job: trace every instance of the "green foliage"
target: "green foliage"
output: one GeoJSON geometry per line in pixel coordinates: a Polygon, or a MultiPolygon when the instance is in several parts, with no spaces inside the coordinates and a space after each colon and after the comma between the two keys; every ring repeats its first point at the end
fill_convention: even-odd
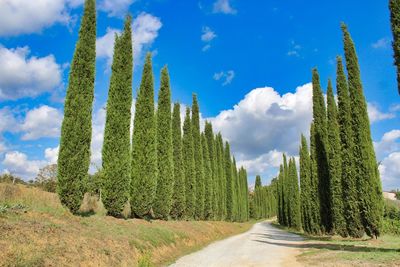
{"type": "Polygon", "coordinates": [[[320,205],[320,212],[322,231],[330,232],[332,225],[330,202],[331,197],[330,194],[330,182],[328,162],[327,154],[328,150],[327,143],[327,118],[324,98],[320,84],[319,75],[317,69],[313,69],[312,77],[313,91],[313,112],[314,134],[315,147],[316,173],[318,180],[318,186],[320,205]]]}
{"type": "Polygon", "coordinates": [[[203,159],[201,142],[200,129],[200,120],[199,107],[197,99],[197,95],[193,94],[192,111],[192,131],[193,139],[194,161],[195,165],[194,166],[194,177],[196,184],[196,198],[195,219],[203,219],[204,217],[205,185],[204,180],[203,159]]]}
{"type": "Polygon", "coordinates": [[[204,133],[202,133],[201,136],[201,140],[203,155],[204,179],[205,195],[204,214],[204,218],[207,219],[212,219],[213,217],[213,198],[214,192],[213,194],[214,187],[212,177],[211,164],[210,159],[210,155],[208,149],[207,141],[204,133]]]}
{"type": "Polygon", "coordinates": [[[361,215],[361,219],[365,232],[371,237],[380,235],[380,230],[382,221],[383,207],[383,199],[380,178],[370,131],[370,124],[368,114],[366,101],[363,92],[358,61],[354,44],[345,24],[342,24],[343,37],[349,88],[352,124],[354,145],[353,153],[355,161],[355,171],[357,178],[357,185],[361,215]]]}
{"type": "Polygon", "coordinates": [[[226,219],[227,211],[227,191],[226,187],[227,183],[226,182],[224,149],[222,137],[220,133],[218,133],[216,137],[216,149],[217,167],[216,165],[217,171],[217,178],[216,176],[218,187],[219,196],[218,207],[218,216],[220,220],[224,220],[226,219]]]}
{"type": "Polygon", "coordinates": [[[59,195],[61,203],[68,208],[73,213],[77,213],[85,192],[82,182],[87,178],[90,161],[90,151],[92,128],[91,122],[92,114],[92,106],[94,95],[95,65],[96,53],[96,19],[95,0],[85,0],[84,12],[79,33],[79,38],[76,46],[69,76],[69,83],[66,95],[64,110],[64,118],[62,123],[59,154],[58,161],[58,182],[57,191],[59,195]]]}
{"type": "Polygon", "coordinates": [[[312,122],[310,129],[310,175],[311,181],[310,183],[311,187],[310,192],[312,196],[311,203],[311,216],[313,219],[314,224],[311,225],[313,226],[311,229],[312,233],[321,233],[321,224],[320,209],[319,186],[319,182],[317,172],[316,150],[315,147],[315,128],[312,122]]]}
{"type": "Polygon", "coordinates": [[[133,63],[131,18],[129,15],[126,20],[123,34],[120,36],[115,36],[115,42],[111,77],[106,111],[107,109],[102,156],[103,177],[104,179],[102,190],[102,201],[109,214],[113,216],[120,216],[129,197],[129,188],[131,177],[131,161],[130,138],[131,109],[132,101],[132,85],[133,63]]]}
{"type": "Polygon", "coordinates": [[[232,163],[230,151],[230,146],[228,142],[226,142],[225,145],[224,157],[225,161],[225,165],[226,189],[226,220],[231,221],[233,220],[233,180],[232,167],[232,163]]]}
{"type": "Polygon", "coordinates": [[[195,208],[196,186],[194,176],[194,166],[195,162],[194,162],[193,139],[191,122],[190,113],[190,109],[188,106],[186,109],[186,115],[183,126],[183,162],[185,178],[185,187],[186,203],[186,207],[185,214],[187,218],[194,218],[195,208]]]}
{"type": "Polygon", "coordinates": [[[186,203],[185,190],[185,179],[183,166],[182,151],[182,134],[181,129],[180,106],[179,102],[174,104],[172,123],[172,130],[173,152],[174,180],[174,189],[173,193],[171,214],[172,218],[178,219],[182,219],[184,215],[186,203]]]}
{"type": "Polygon", "coordinates": [[[352,237],[361,237],[364,233],[361,221],[358,204],[357,179],[354,164],[355,164],[353,152],[354,147],[353,132],[351,121],[351,112],[350,99],[346,77],[344,71],[341,57],[337,57],[337,79],[336,83],[338,98],[338,118],[340,134],[341,144],[342,176],[342,185],[343,199],[344,217],[346,224],[347,232],[345,231],[339,234],[344,236],[348,235],[352,237]]]}
{"type": "Polygon", "coordinates": [[[300,230],[302,227],[301,222],[300,199],[297,170],[297,169],[294,157],[290,159],[288,169],[289,167],[288,180],[289,180],[288,201],[289,210],[290,224],[289,226],[295,229],[300,230]]]}
{"type": "Polygon", "coordinates": [[[335,101],[331,82],[329,79],[327,94],[328,138],[328,150],[329,168],[331,196],[331,211],[333,232],[337,233],[343,236],[347,236],[346,223],[343,215],[344,213],[343,199],[342,182],[342,162],[340,152],[341,154],[341,144],[339,128],[337,107],[335,101]]]}
{"type": "Polygon", "coordinates": [[[157,126],[157,150],[158,176],[156,196],[154,201],[153,210],[156,218],[167,219],[169,215],[172,203],[172,197],[174,180],[172,139],[171,112],[171,94],[168,70],[167,67],[163,67],[161,74],[161,83],[158,95],[157,126]]]}
{"type": "MultiPolygon", "coordinates": [[[[207,144],[207,149],[209,154],[208,156],[210,164],[210,181],[212,184],[212,195],[211,202],[213,214],[212,214],[215,219],[220,219],[220,213],[219,204],[221,196],[219,185],[218,174],[218,166],[219,162],[217,160],[217,155],[216,151],[217,149],[211,122],[206,122],[204,131],[207,144]]],[[[204,157],[204,152],[203,155],[204,157]]]]}
{"type": "Polygon", "coordinates": [[[391,22],[391,26],[393,37],[394,40],[392,44],[394,53],[394,63],[397,68],[398,91],[400,95],[400,1],[396,0],[390,0],[389,3],[390,14],[391,22]]]}
{"type": "Polygon", "coordinates": [[[139,217],[152,216],[152,207],[155,195],[157,182],[157,158],[156,135],[156,125],[154,111],[154,90],[151,54],[148,52],[144,66],[141,83],[137,98],[133,132],[132,151],[132,169],[131,192],[131,208],[135,215],[139,217]]]}

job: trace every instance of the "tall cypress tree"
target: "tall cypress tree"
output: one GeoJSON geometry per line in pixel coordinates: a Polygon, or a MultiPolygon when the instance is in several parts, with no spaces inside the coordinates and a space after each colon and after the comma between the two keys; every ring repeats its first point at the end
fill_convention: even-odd
{"type": "Polygon", "coordinates": [[[311,198],[312,213],[311,215],[313,219],[314,224],[311,225],[311,232],[317,234],[321,232],[321,224],[320,205],[319,184],[317,166],[316,146],[315,135],[316,137],[314,123],[312,123],[310,129],[310,170],[311,184],[311,188],[312,200],[311,198]]]}
{"type": "Polygon", "coordinates": [[[383,213],[383,199],[380,178],[371,136],[369,119],[368,115],[366,102],[363,91],[358,60],[354,44],[345,24],[342,25],[343,36],[349,87],[352,123],[354,142],[355,146],[353,151],[356,161],[355,168],[356,166],[357,184],[359,195],[359,201],[362,223],[367,234],[372,237],[377,237],[380,235],[383,213]]]}
{"type": "Polygon", "coordinates": [[[284,225],[289,227],[291,226],[290,207],[289,199],[290,191],[289,182],[290,184],[289,175],[289,168],[286,155],[284,153],[283,156],[283,199],[284,219],[284,225]]]}
{"type": "Polygon", "coordinates": [[[194,173],[196,184],[196,204],[195,217],[198,219],[204,219],[204,205],[205,195],[204,186],[205,186],[204,182],[203,161],[201,141],[200,130],[200,120],[199,107],[197,97],[194,93],[193,95],[192,110],[192,129],[194,152],[194,158],[195,164],[194,173]]]}
{"type": "Polygon", "coordinates": [[[277,184],[277,196],[278,202],[277,211],[277,215],[279,224],[283,225],[285,224],[284,217],[284,209],[283,182],[283,173],[284,173],[283,169],[283,165],[281,163],[280,168],[277,184]]]}
{"type": "Polygon", "coordinates": [[[172,138],[171,115],[171,95],[169,75],[167,67],[163,67],[161,74],[161,83],[158,95],[157,126],[157,153],[158,175],[157,188],[153,208],[154,214],[156,218],[164,219],[168,219],[172,203],[173,185],[174,181],[173,170],[173,159],[172,138]]]}
{"type": "Polygon", "coordinates": [[[236,164],[236,160],[234,156],[233,155],[232,164],[232,199],[233,207],[232,205],[233,215],[233,220],[236,221],[238,220],[238,204],[239,206],[238,199],[238,186],[239,188],[238,181],[238,172],[236,164]]]}
{"type": "Polygon", "coordinates": [[[226,218],[229,222],[233,220],[233,182],[232,167],[232,163],[230,151],[230,146],[228,142],[225,142],[225,150],[224,154],[225,164],[226,187],[226,218]]]}
{"type": "Polygon", "coordinates": [[[342,186],[343,200],[344,216],[346,223],[346,231],[339,233],[344,236],[361,237],[364,233],[358,205],[357,179],[354,165],[355,161],[353,155],[354,144],[353,139],[353,131],[351,121],[351,108],[347,80],[344,71],[341,57],[337,57],[337,79],[336,83],[338,98],[338,118],[340,133],[341,147],[341,151],[340,155],[342,163],[342,186]]]}
{"type": "Polygon", "coordinates": [[[130,129],[132,97],[132,84],[133,64],[131,18],[129,15],[126,20],[123,35],[115,37],[115,42],[112,69],[107,105],[107,111],[104,136],[104,140],[102,152],[103,179],[102,188],[102,201],[109,214],[113,216],[120,216],[129,197],[129,188],[131,177],[130,129]]]}
{"type": "Polygon", "coordinates": [[[220,213],[218,209],[218,204],[220,197],[219,187],[218,182],[217,175],[218,177],[217,170],[217,163],[216,144],[212,127],[212,125],[210,122],[206,122],[204,131],[207,143],[208,153],[209,151],[210,169],[210,178],[212,185],[212,197],[211,202],[213,214],[214,219],[220,219],[220,213]]]}
{"type": "Polygon", "coordinates": [[[300,201],[299,187],[298,183],[298,179],[296,163],[294,158],[292,158],[289,163],[289,167],[290,189],[289,195],[290,203],[289,201],[290,207],[290,218],[291,216],[290,222],[291,222],[290,226],[295,229],[299,230],[302,228],[301,223],[300,201]]]}
{"type": "Polygon", "coordinates": [[[79,38],[76,46],[69,76],[69,83],[66,95],[64,110],[64,118],[62,123],[59,154],[58,160],[57,191],[59,195],[61,203],[68,208],[73,213],[78,213],[85,190],[83,182],[87,179],[90,160],[90,151],[92,128],[91,122],[92,114],[92,106],[94,95],[95,65],[96,51],[96,13],[94,0],[85,0],[84,12],[79,33],[79,38]]]}
{"type": "Polygon", "coordinates": [[[179,102],[174,104],[172,123],[172,129],[173,151],[174,180],[174,188],[172,202],[171,214],[172,218],[177,219],[183,218],[185,210],[186,203],[185,190],[185,176],[183,167],[182,150],[182,136],[181,127],[180,106],[179,102]]]}
{"type": "Polygon", "coordinates": [[[211,166],[210,158],[206,137],[204,133],[202,133],[201,136],[201,140],[203,155],[204,180],[205,188],[205,195],[204,214],[204,218],[208,220],[213,218],[213,204],[212,202],[214,186],[213,185],[211,166]]]}
{"type": "Polygon", "coordinates": [[[322,230],[330,233],[332,226],[330,210],[330,183],[328,162],[327,153],[327,118],[325,104],[323,95],[320,84],[319,75],[317,69],[313,69],[312,81],[313,87],[313,118],[315,133],[315,151],[317,167],[317,174],[319,187],[320,211],[322,230]]]}
{"type": "Polygon", "coordinates": [[[185,214],[188,219],[194,218],[195,212],[196,182],[194,176],[194,164],[195,164],[194,160],[193,141],[192,128],[192,124],[190,116],[190,111],[191,113],[189,106],[186,109],[186,115],[183,126],[183,159],[185,179],[186,210],[185,214]]]}
{"type": "Polygon", "coordinates": [[[343,236],[346,236],[346,223],[343,215],[344,213],[342,183],[342,171],[341,148],[341,144],[339,127],[337,106],[335,102],[331,80],[328,81],[327,98],[328,134],[328,150],[329,168],[331,196],[331,210],[333,231],[343,236]]]}
{"type": "Polygon", "coordinates": [[[218,189],[220,197],[218,207],[220,220],[224,220],[226,219],[227,209],[227,200],[226,191],[227,193],[226,185],[225,164],[224,147],[222,137],[220,133],[218,133],[216,137],[216,145],[217,163],[218,172],[217,176],[218,184],[218,189]]]}
{"type": "Polygon", "coordinates": [[[398,91],[400,95],[400,1],[398,0],[390,0],[389,2],[389,6],[391,17],[391,27],[393,36],[393,40],[394,40],[392,44],[394,52],[394,63],[397,68],[397,73],[398,91]]]}
{"type": "Polygon", "coordinates": [[[157,157],[156,134],[156,126],[154,110],[154,87],[151,54],[148,52],[143,70],[142,78],[137,98],[133,132],[132,151],[132,169],[131,192],[131,209],[137,217],[154,216],[152,209],[154,199],[156,191],[157,179],[157,157]]]}
{"type": "Polygon", "coordinates": [[[243,180],[244,178],[244,190],[245,208],[245,220],[247,221],[249,220],[250,212],[249,195],[248,181],[248,177],[246,169],[244,169],[243,180]]]}
{"type": "Polygon", "coordinates": [[[261,177],[260,175],[256,175],[254,191],[254,195],[255,213],[255,218],[257,219],[261,218],[261,190],[262,186],[261,177]]]}
{"type": "Polygon", "coordinates": [[[301,203],[302,223],[304,231],[308,233],[312,233],[312,225],[315,224],[312,215],[312,207],[311,203],[312,199],[311,172],[310,174],[311,169],[311,165],[307,142],[305,136],[301,135],[300,158],[300,181],[301,193],[300,200],[301,198],[301,203]]]}

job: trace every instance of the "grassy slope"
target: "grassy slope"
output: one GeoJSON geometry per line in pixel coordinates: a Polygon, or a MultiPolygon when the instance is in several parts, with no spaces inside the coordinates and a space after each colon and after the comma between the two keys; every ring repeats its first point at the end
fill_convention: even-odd
{"type": "Polygon", "coordinates": [[[148,222],[143,220],[133,219],[126,220],[96,215],[85,217],[73,216],[61,206],[57,196],[40,190],[19,185],[0,184],[0,266],[60,266],[64,265],[73,266],[136,266],[140,262],[150,262],[155,265],[162,265],[216,240],[245,231],[250,228],[251,223],[205,222],[187,221],[156,221],[148,222]]]}
{"type": "Polygon", "coordinates": [[[357,239],[343,238],[336,236],[330,236],[316,237],[303,234],[295,231],[289,230],[277,224],[274,224],[275,226],[303,236],[306,240],[303,244],[299,245],[299,248],[303,249],[303,253],[298,257],[298,261],[306,266],[361,266],[365,267],[370,266],[400,266],[400,236],[388,235],[384,235],[377,240],[368,238],[362,239],[357,239]]]}

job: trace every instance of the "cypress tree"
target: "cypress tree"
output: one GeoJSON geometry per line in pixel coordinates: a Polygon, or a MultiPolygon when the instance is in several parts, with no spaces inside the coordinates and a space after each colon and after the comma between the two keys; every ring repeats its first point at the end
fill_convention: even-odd
{"type": "Polygon", "coordinates": [[[158,95],[157,126],[157,152],[158,174],[157,188],[153,208],[154,214],[156,218],[164,219],[168,219],[172,203],[173,185],[174,181],[173,170],[173,160],[172,137],[171,114],[171,93],[169,76],[167,67],[163,67],[161,74],[161,83],[158,95]]]}
{"type": "Polygon", "coordinates": [[[380,235],[383,213],[383,199],[380,178],[371,136],[369,119],[367,111],[367,106],[363,91],[358,60],[354,44],[345,24],[342,25],[343,36],[349,87],[350,97],[352,123],[354,142],[354,147],[353,154],[356,161],[355,168],[356,166],[357,183],[362,223],[367,234],[372,237],[377,237],[380,235]]]}
{"type": "Polygon", "coordinates": [[[290,226],[295,229],[299,230],[302,228],[301,223],[300,201],[299,187],[298,183],[298,179],[296,163],[294,158],[292,158],[289,163],[289,169],[290,175],[289,173],[290,181],[290,192],[289,196],[290,200],[290,207],[291,215],[290,213],[291,221],[290,219],[291,224],[290,226]]]}
{"type": "Polygon", "coordinates": [[[314,123],[312,123],[310,129],[310,167],[311,187],[311,191],[312,197],[311,201],[312,213],[311,215],[315,224],[311,225],[311,229],[312,233],[319,234],[321,231],[321,220],[320,211],[319,184],[317,168],[316,150],[315,131],[314,123]]]}
{"type": "Polygon", "coordinates": [[[207,143],[208,150],[209,154],[210,166],[210,177],[212,185],[212,207],[213,215],[215,219],[220,219],[220,214],[218,206],[220,195],[218,181],[217,177],[218,177],[217,165],[218,165],[217,159],[216,148],[216,144],[212,127],[212,125],[210,122],[206,122],[204,131],[207,143]]]}
{"type": "Polygon", "coordinates": [[[255,213],[255,217],[256,219],[260,219],[261,217],[261,190],[262,186],[261,177],[262,176],[258,175],[256,177],[254,191],[254,195],[255,213]]]}
{"type": "Polygon", "coordinates": [[[236,160],[234,156],[233,155],[232,164],[232,202],[233,204],[232,208],[233,212],[233,220],[236,221],[238,220],[238,204],[239,206],[238,199],[238,173],[236,164],[236,160]]]}
{"type": "Polygon", "coordinates": [[[73,213],[77,213],[80,207],[85,191],[83,181],[87,179],[90,160],[90,151],[92,128],[91,124],[92,112],[92,106],[94,95],[95,65],[96,51],[96,13],[94,0],[85,0],[84,12],[79,33],[79,38],[76,46],[69,76],[69,83],[66,95],[64,110],[64,118],[62,123],[58,163],[57,180],[58,178],[57,189],[61,203],[65,206],[73,213]]]}
{"type": "Polygon", "coordinates": [[[315,223],[312,216],[312,208],[313,208],[311,203],[312,199],[311,175],[310,170],[311,172],[311,165],[307,142],[305,136],[301,135],[300,158],[300,181],[301,193],[300,200],[301,198],[301,203],[302,223],[304,231],[308,233],[312,233],[312,227],[315,223]]]}
{"type": "Polygon", "coordinates": [[[154,216],[152,209],[154,199],[156,191],[157,179],[157,157],[156,134],[156,126],[154,110],[154,89],[151,54],[147,53],[146,59],[143,70],[142,78],[137,98],[133,132],[132,151],[132,169],[131,192],[131,209],[137,217],[154,216]]]}
{"type": "Polygon", "coordinates": [[[205,185],[204,182],[203,161],[202,150],[200,132],[200,122],[199,107],[197,99],[197,95],[193,94],[192,111],[192,133],[193,137],[194,157],[194,163],[195,161],[194,170],[194,174],[196,185],[196,202],[195,217],[198,219],[204,219],[204,199],[205,201],[204,188],[205,185]]]}
{"type": "Polygon", "coordinates": [[[331,211],[333,231],[334,232],[344,236],[346,235],[346,225],[344,217],[343,195],[342,188],[342,162],[340,152],[341,154],[341,145],[339,128],[337,107],[335,102],[331,80],[328,81],[327,98],[328,134],[328,150],[329,168],[331,196],[331,211]]]}
{"type": "Polygon", "coordinates": [[[364,233],[358,206],[357,178],[354,165],[355,161],[353,155],[354,144],[353,139],[353,131],[351,123],[351,108],[347,80],[344,71],[341,57],[337,57],[337,79],[336,83],[338,98],[338,117],[340,133],[341,147],[341,153],[340,153],[342,164],[342,185],[344,216],[346,223],[346,231],[342,231],[340,234],[344,236],[350,235],[352,237],[361,237],[364,233]]]}
{"type": "Polygon", "coordinates": [[[195,190],[196,190],[194,175],[194,158],[193,143],[192,126],[190,115],[190,109],[188,106],[186,109],[186,115],[183,126],[183,159],[184,167],[185,181],[186,209],[185,214],[187,218],[193,218],[195,211],[195,200],[196,194],[195,190]]]}
{"type": "Polygon", "coordinates": [[[394,64],[397,68],[397,73],[398,91],[400,95],[400,1],[398,0],[390,0],[389,2],[389,6],[391,18],[391,27],[393,36],[393,40],[392,44],[394,52],[394,64]]]}
{"type": "Polygon", "coordinates": [[[217,167],[218,175],[217,173],[218,187],[219,195],[220,195],[218,207],[220,220],[226,220],[227,208],[226,202],[227,204],[226,189],[226,185],[225,164],[224,149],[222,137],[220,133],[218,133],[216,137],[217,167]]]}
{"type": "Polygon", "coordinates": [[[226,188],[226,218],[229,222],[233,220],[233,182],[232,167],[232,163],[230,151],[230,146],[228,142],[225,142],[225,151],[224,155],[225,163],[226,188]]]}
{"type": "Polygon", "coordinates": [[[213,204],[212,202],[214,185],[213,187],[211,165],[207,143],[207,141],[204,133],[202,133],[201,136],[201,140],[203,155],[204,178],[205,190],[205,196],[204,217],[206,219],[212,219],[213,217],[213,204]]]}
{"type": "Polygon", "coordinates": [[[290,189],[289,168],[286,155],[284,153],[283,156],[283,199],[284,219],[284,225],[287,226],[291,227],[290,207],[289,199],[290,193],[290,189]]]}
{"type": "Polygon", "coordinates": [[[323,231],[330,232],[332,225],[332,221],[330,211],[330,182],[327,152],[327,118],[325,104],[323,95],[320,84],[319,75],[317,69],[313,69],[312,81],[313,85],[313,118],[315,133],[315,151],[317,167],[318,187],[319,192],[321,224],[323,231]]]}
{"type": "Polygon", "coordinates": [[[132,102],[132,81],[133,67],[131,17],[129,15],[126,20],[123,35],[115,37],[115,42],[111,77],[107,105],[107,109],[102,156],[103,175],[102,192],[102,201],[109,214],[113,216],[120,216],[129,197],[129,188],[131,177],[131,162],[130,139],[131,108],[132,102]]]}
{"type": "Polygon", "coordinates": [[[244,188],[244,192],[245,206],[245,220],[248,221],[249,219],[250,213],[249,196],[248,179],[247,173],[246,169],[243,169],[244,188]]]}
{"type": "Polygon", "coordinates": [[[283,166],[281,163],[280,167],[279,176],[278,174],[277,189],[278,207],[277,209],[278,221],[280,225],[284,225],[284,210],[283,205],[284,207],[283,194],[283,166]]]}
{"type": "Polygon", "coordinates": [[[179,219],[183,218],[185,211],[186,202],[185,191],[185,176],[183,167],[182,150],[182,138],[181,127],[180,106],[179,102],[174,104],[172,123],[173,158],[174,174],[174,187],[172,203],[171,214],[172,218],[179,219]]]}

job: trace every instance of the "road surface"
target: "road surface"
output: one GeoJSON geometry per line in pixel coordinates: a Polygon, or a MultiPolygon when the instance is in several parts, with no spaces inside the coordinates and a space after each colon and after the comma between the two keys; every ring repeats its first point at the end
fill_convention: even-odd
{"type": "Polygon", "coordinates": [[[285,266],[289,267],[302,266],[296,262],[295,257],[301,253],[297,245],[301,246],[303,242],[303,237],[283,231],[272,226],[271,223],[266,221],[254,225],[248,232],[216,242],[197,252],[190,254],[179,259],[169,267],[247,267],[266,266],[270,267],[277,266],[285,266]]]}

